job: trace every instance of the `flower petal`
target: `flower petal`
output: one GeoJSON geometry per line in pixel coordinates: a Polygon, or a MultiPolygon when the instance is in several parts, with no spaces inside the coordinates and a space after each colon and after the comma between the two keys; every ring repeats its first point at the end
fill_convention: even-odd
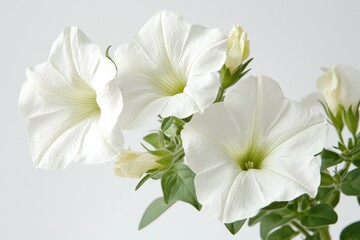
{"type": "Polygon", "coordinates": [[[122,109],[122,102],[120,90],[116,87],[110,86],[110,82],[115,75],[116,70],[114,65],[111,61],[100,55],[100,50],[77,28],[73,27],[65,29],[53,45],[48,62],[29,68],[27,72],[27,79],[22,88],[19,99],[19,107],[25,119],[33,161],[36,167],[45,168],[64,168],[72,161],[86,163],[98,163],[114,160],[122,148],[123,142],[122,135],[118,121],[119,116],[122,109]]]}
{"type": "Polygon", "coordinates": [[[207,28],[191,24],[181,17],[171,12],[163,11],[154,15],[144,26],[136,36],[134,42],[121,46],[116,50],[114,59],[119,67],[118,79],[120,83],[121,91],[123,92],[125,109],[121,118],[121,124],[127,129],[136,128],[147,123],[153,117],[159,115],[166,117],[170,115],[181,118],[187,117],[196,112],[201,112],[214,101],[219,85],[218,75],[214,74],[222,67],[226,56],[226,35],[219,30],[207,28]],[[135,109],[132,114],[127,109],[135,109]]]}

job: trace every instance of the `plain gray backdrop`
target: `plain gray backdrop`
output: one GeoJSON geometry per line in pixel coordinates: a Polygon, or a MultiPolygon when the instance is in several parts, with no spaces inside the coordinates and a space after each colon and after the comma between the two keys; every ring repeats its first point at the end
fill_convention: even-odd
{"type": "MultiPolygon", "coordinates": [[[[122,1],[118,0],[86,1],[64,0],[60,1],[38,0],[10,1],[0,0],[0,41],[1,97],[0,168],[0,239],[7,240],[35,239],[40,240],[71,240],[75,239],[94,240],[118,240],[155,239],[159,240],[208,239],[259,239],[258,227],[245,227],[235,236],[230,235],[222,224],[205,212],[198,212],[188,205],[180,203],[176,205],[149,227],[139,232],[137,226],[144,210],[150,202],[161,194],[159,182],[148,182],[138,192],[133,191],[137,181],[114,177],[112,163],[93,166],[73,164],[64,170],[58,171],[35,170],[30,157],[23,120],[19,113],[17,104],[20,88],[26,78],[25,68],[46,61],[51,45],[65,26],[76,25],[105,50],[108,45],[116,46],[131,40],[134,35],[151,16],[160,10],[167,9],[182,15],[191,22],[211,27],[217,27],[228,33],[234,23],[238,23],[247,30],[251,43],[251,56],[256,58],[251,64],[253,74],[269,75],[280,83],[286,96],[297,100],[314,91],[316,78],[321,74],[320,67],[343,62],[360,69],[360,1],[311,0],[305,1],[278,0],[274,1],[230,1],[226,0],[212,1],[199,0],[155,1],[122,1]]],[[[354,199],[342,196],[341,203],[337,208],[339,215],[338,224],[330,228],[336,240],[342,228],[360,217],[359,207],[354,199]]],[[[128,134],[127,145],[138,147],[139,140],[146,130],[142,130],[128,134]]],[[[334,135],[330,133],[329,146],[335,143],[334,135]]]]}

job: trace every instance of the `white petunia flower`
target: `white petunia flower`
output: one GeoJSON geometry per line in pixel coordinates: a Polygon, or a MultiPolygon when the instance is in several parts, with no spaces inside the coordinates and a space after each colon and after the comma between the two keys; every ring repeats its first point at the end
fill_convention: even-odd
{"type": "Polygon", "coordinates": [[[336,117],[339,107],[342,106],[347,110],[351,105],[355,111],[360,101],[360,71],[349,66],[343,65],[335,65],[329,69],[325,69],[324,74],[318,78],[317,83],[317,87],[320,92],[325,96],[326,102],[332,112],[336,117]]]}
{"type": "Polygon", "coordinates": [[[153,16],[136,35],[134,41],[128,44],[118,47],[114,56],[115,61],[119,67],[119,79],[124,101],[124,109],[121,115],[121,124],[129,129],[141,126],[148,122],[151,118],[160,114],[163,117],[173,116],[181,118],[185,118],[196,112],[201,112],[213,103],[220,85],[218,73],[225,61],[227,40],[226,34],[217,29],[210,29],[197,25],[192,25],[180,16],[168,11],[162,11],[153,16]]]}
{"type": "Polygon", "coordinates": [[[196,194],[200,203],[221,221],[227,223],[254,216],[260,209],[275,201],[289,201],[305,193],[315,198],[320,181],[320,166],[313,156],[323,149],[327,135],[327,124],[324,116],[284,97],[278,84],[273,80],[266,77],[251,77],[241,81],[227,94],[224,102],[215,104],[207,109],[203,115],[194,115],[193,119],[187,124],[182,132],[182,136],[186,159],[189,166],[196,174],[195,181],[196,194]]]}
{"type": "Polygon", "coordinates": [[[76,27],[65,28],[52,46],[48,61],[27,70],[27,79],[22,88],[19,99],[19,105],[21,112],[25,119],[29,140],[30,149],[33,161],[37,168],[51,169],[64,168],[71,162],[92,163],[100,163],[113,160],[118,156],[123,144],[122,132],[118,124],[118,119],[122,109],[122,100],[119,88],[111,80],[116,76],[116,70],[114,64],[102,55],[98,46],[93,43],[76,27]]]}

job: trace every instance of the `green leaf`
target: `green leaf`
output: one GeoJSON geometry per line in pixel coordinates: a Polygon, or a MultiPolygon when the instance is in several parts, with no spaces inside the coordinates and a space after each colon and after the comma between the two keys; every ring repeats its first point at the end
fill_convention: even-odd
{"type": "Polygon", "coordinates": [[[328,188],[330,187],[321,187],[318,189],[318,193],[316,197],[321,203],[327,203],[333,207],[336,207],[339,202],[340,198],[340,191],[334,187],[328,188]]]}
{"type": "Polygon", "coordinates": [[[165,131],[172,125],[174,117],[168,117],[164,119],[163,120],[161,126],[161,130],[164,131],[165,131]]]}
{"type": "Polygon", "coordinates": [[[340,240],[359,240],[360,238],[360,221],[353,223],[348,226],[344,229],[342,231],[340,236],[340,240]]]}
{"type": "Polygon", "coordinates": [[[148,206],[143,215],[138,228],[140,230],[147,226],[157,219],[159,217],[168,209],[174,204],[174,202],[167,204],[164,202],[163,197],[161,197],[156,199],[148,206]]]}
{"type": "Polygon", "coordinates": [[[160,149],[161,147],[159,136],[159,133],[151,133],[147,135],[143,138],[144,141],[148,143],[156,149],[160,149]]]}
{"type": "Polygon", "coordinates": [[[326,149],[322,149],[324,150],[321,153],[322,164],[321,165],[321,171],[327,168],[335,165],[341,162],[342,162],[342,160],[339,154],[335,152],[326,149]]]}
{"type": "Polygon", "coordinates": [[[288,202],[274,202],[270,204],[262,209],[263,210],[271,210],[285,208],[288,204],[288,202]]]}
{"type": "Polygon", "coordinates": [[[314,235],[306,237],[306,239],[304,240],[321,240],[320,235],[319,233],[315,233],[314,235]]]}
{"type": "Polygon", "coordinates": [[[285,216],[280,214],[274,213],[270,213],[270,214],[263,217],[260,223],[260,235],[262,239],[266,239],[269,233],[274,229],[287,223],[296,217],[293,215],[285,216]]]}
{"type": "Polygon", "coordinates": [[[321,204],[313,206],[311,209],[306,212],[304,216],[301,220],[301,224],[307,227],[317,227],[336,223],[338,219],[338,217],[336,213],[332,207],[328,204],[322,203],[321,204]]]}
{"type": "Polygon", "coordinates": [[[255,216],[250,218],[248,222],[248,226],[252,226],[256,224],[261,221],[261,219],[267,215],[268,213],[269,215],[269,211],[260,210],[258,214],[255,216]]]}
{"type": "Polygon", "coordinates": [[[360,147],[357,147],[353,150],[357,150],[355,151],[359,150],[359,152],[356,152],[356,153],[352,155],[351,159],[353,164],[357,167],[360,167],[360,147]]]}
{"type": "Polygon", "coordinates": [[[142,178],[139,182],[135,188],[135,190],[137,190],[148,180],[153,176],[151,175],[156,175],[153,173],[151,174],[146,174],[145,177],[142,178]]]}
{"type": "Polygon", "coordinates": [[[298,232],[294,231],[290,226],[286,225],[284,226],[270,234],[267,240],[290,240],[298,234],[298,232]]]}
{"type": "Polygon", "coordinates": [[[242,219],[244,220],[240,220],[232,223],[225,223],[226,228],[234,235],[240,230],[246,221],[246,219],[242,219]]]}
{"type": "Polygon", "coordinates": [[[360,196],[360,169],[354,169],[347,174],[345,178],[341,184],[341,189],[344,194],[352,196],[360,196]]]}
{"type": "Polygon", "coordinates": [[[333,177],[329,174],[325,172],[321,172],[321,181],[320,186],[331,186],[334,182],[334,181],[333,177]]]}
{"type": "Polygon", "coordinates": [[[164,199],[166,203],[179,200],[186,202],[194,206],[197,210],[201,210],[201,205],[196,198],[194,182],[195,173],[191,171],[189,167],[182,163],[178,163],[173,165],[167,172],[165,172],[161,180],[161,184],[164,196],[164,199]]]}

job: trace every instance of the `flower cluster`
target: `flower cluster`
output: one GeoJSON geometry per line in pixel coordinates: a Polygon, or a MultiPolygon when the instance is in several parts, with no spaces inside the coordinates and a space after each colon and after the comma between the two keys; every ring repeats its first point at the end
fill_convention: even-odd
{"type": "Polygon", "coordinates": [[[130,42],[117,47],[112,58],[107,51],[104,56],[97,45],[93,43],[76,27],[65,28],[52,46],[48,61],[27,70],[27,79],[20,93],[19,106],[25,119],[32,159],[37,168],[50,169],[64,168],[72,162],[91,164],[115,161],[115,174],[121,177],[142,178],[135,189],[139,189],[148,179],[160,180],[164,195],[151,203],[140,224],[140,229],[148,225],[177,201],[187,202],[199,210],[203,209],[209,212],[235,234],[248,218],[250,225],[260,222],[262,239],[290,239],[300,233],[309,239],[328,239],[327,225],[335,223],[338,217],[333,209],[336,205],[332,199],[340,194],[339,187],[345,194],[360,196],[360,187],[351,185],[360,176],[359,169],[349,170],[352,163],[359,168],[360,137],[358,133],[360,94],[360,72],[350,67],[337,65],[328,70],[318,80],[317,85],[327,101],[323,103],[329,121],[335,126],[340,138],[338,149],[341,153],[324,149],[328,127],[326,115],[285,97],[277,82],[265,76],[243,78],[250,70],[250,44],[245,31],[238,25],[234,25],[229,37],[220,30],[192,24],[174,13],[163,10],[151,17],[130,42]],[[144,127],[157,117],[161,124],[158,131],[151,132],[144,137],[144,152],[137,152],[125,149],[122,131],[144,127]],[[327,168],[346,162],[345,170],[331,175],[327,168]],[[354,137],[346,144],[342,134],[345,125],[354,137]],[[319,153],[322,157],[322,163],[315,158],[319,153]]]}

